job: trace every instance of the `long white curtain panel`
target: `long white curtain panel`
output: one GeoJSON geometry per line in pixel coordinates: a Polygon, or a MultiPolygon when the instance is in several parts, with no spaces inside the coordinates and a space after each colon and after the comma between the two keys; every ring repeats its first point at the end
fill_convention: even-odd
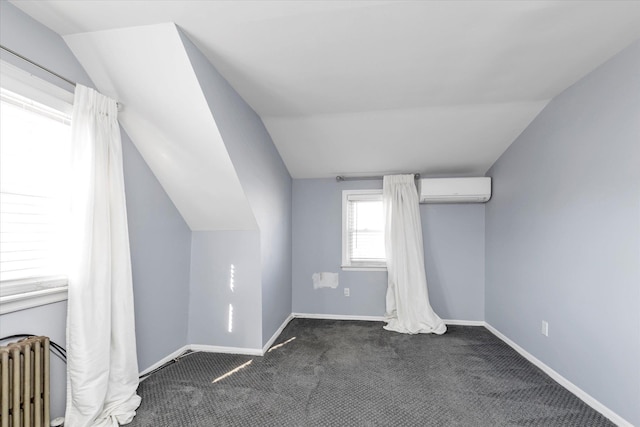
{"type": "Polygon", "coordinates": [[[414,180],[414,175],[395,175],[383,177],[383,202],[385,214],[385,244],[388,275],[388,285],[386,301],[385,329],[407,334],[428,333],[442,334],[446,332],[446,325],[433,310],[429,302],[424,262],[424,253],[418,194],[414,180]]]}
{"type": "Polygon", "coordinates": [[[72,119],[72,171],[73,175],[72,210],[71,265],[69,277],[67,335],[68,369],[65,426],[72,427],[99,426],[116,426],[131,422],[141,399],[136,393],[139,382],[136,350],[131,265],[126,211],[120,130],[117,120],[117,105],[115,101],[87,87],[77,85],[72,119]]]}

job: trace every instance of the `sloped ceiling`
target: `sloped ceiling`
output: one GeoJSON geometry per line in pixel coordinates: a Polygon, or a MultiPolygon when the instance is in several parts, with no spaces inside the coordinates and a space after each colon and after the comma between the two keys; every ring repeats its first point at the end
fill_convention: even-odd
{"type": "MultiPolygon", "coordinates": [[[[541,110],[549,100],[640,37],[640,2],[630,1],[188,1],[13,1],[14,4],[62,35],[168,22],[177,23],[264,121],[293,178],[329,177],[338,174],[356,175],[406,171],[445,175],[482,175],[541,110]]],[[[144,84],[158,84],[154,79],[144,80],[153,70],[136,65],[131,72],[145,75],[133,78],[144,84]]],[[[149,40],[147,49],[173,55],[160,41],[149,40]]]]}
{"type": "Polygon", "coordinates": [[[214,230],[257,229],[257,225],[225,146],[187,55],[177,29],[173,23],[77,34],[66,36],[65,40],[100,91],[122,102],[126,106],[119,114],[119,121],[138,149],[189,226],[193,230],[214,230]],[[161,50],[149,46],[162,46],[161,50]]]}

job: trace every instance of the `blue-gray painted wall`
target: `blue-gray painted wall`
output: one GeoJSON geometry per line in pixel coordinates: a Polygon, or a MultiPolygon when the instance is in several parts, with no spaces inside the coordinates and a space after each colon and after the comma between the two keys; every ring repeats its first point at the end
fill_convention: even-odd
{"type": "Polygon", "coordinates": [[[191,281],[188,340],[190,344],[199,344],[254,349],[262,349],[261,330],[261,295],[260,280],[261,272],[259,260],[260,254],[260,234],[258,230],[236,231],[226,231],[194,232],[192,238],[191,281]],[[229,305],[233,305],[231,324],[231,331],[229,331],[229,305]]]}
{"type": "Polygon", "coordinates": [[[566,378],[633,424],[640,424],[640,43],[635,43],[555,98],[488,171],[493,178],[493,196],[486,209],[486,321],[566,378]],[[549,338],[540,333],[542,320],[549,321],[549,338]]]}
{"type": "Polygon", "coordinates": [[[123,150],[125,185],[134,291],[137,345],[139,368],[144,370],[164,357],[187,344],[190,267],[191,231],[170,199],[125,132],[121,129],[123,150]]]}
{"type": "Polygon", "coordinates": [[[484,321],[484,287],[485,213],[485,204],[420,204],[425,256],[425,268],[428,280],[429,296],[433,308],[443,319],[484,321]]]}
{"type": "MultiPolygon", "coordinates": [[[[339,183],[332,179],[305,179],[293,181],[293,312],[301,313],[370,316],[383,316],[385,309],[385,299],[387,284],[387,272],[371,271],[341,271],[342,189],[382,189],[382,181],[350,181],[339,183]],[[339,272],[339,285],[337,289],[324,288],[313,290],[311,275],[320,272],[339,272]],[[344,287],[350,288],[350,297],[344,297],[344,287]]],[[[484,320],[484,204],[432,205],[420,205],[425,253],[425,262],[430,300],[434,309],[442,318],[461,320],[484,320]]]]}
{"type": "Polygon", "coordinates": [[[293,186],[293,312],[298,313],[373,316],[384,315],[387,280],[387,272],[373,271],[341,271],[342,189],[381,189],[381,182],[367,181],[338,183],[333,179],[295,179],[293,186]],[[321,272],[339,273],[339,285],[337,289],[325,288],[313,290],[312,275],[321,272]],[[346,286],[350,289],[350,297],[344,297],[343,291],[346,286]]]}
{"type": "Polygon", "coordinates": [[[261,268],[262,320],[261,335],[263,344],[267,342],[291,312],[291,232],[292,180],[260,117],[254,111],[227,82],[188,37],[181,33],[182,40],[242,186],[257,221],[260,233],[260,252],[258,262],[261,268]]]}
{"type": "MultiPolygon", "coordinates": [[[[139,369],[144,369],[186,343],[186,337],[189,265],[190,231],[123,131],[122,135],[125,179],[135,297],[138,358],[139,369]]],[[[92,82],[61,37],[4,0],[0,0],[0,43],[9,48],[74,81],[93,87],[92,82]]],[[[4,315],[0,319],[2,336],[18,333],[47,334],[58,343],[65,346],[66,314],[66,303],[60,302],[4,315]]],[[[53,417],[63,416],[66,393],[66,374],[64,365],[53,360],[52,364],[51,391],[53,417]]],[[[9,54],[2,52],[2,59],[28,71],[65,89],[73,91],[69,85],[9,54]]]]}

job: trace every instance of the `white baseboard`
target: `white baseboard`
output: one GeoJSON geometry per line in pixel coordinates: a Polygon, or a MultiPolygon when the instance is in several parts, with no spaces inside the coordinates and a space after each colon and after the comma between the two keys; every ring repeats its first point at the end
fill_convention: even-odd
{"type": "Polygon", "coordinates": [[[484,321],[468,320],[446,319],[442,319],[446,325],[467,326],[485,326],[486,324],[484,321]]]}
{"type": "MultiPolygon", "coordinates": [[[[533,364],[539,368],[566,389],[575,395],[591,407],[621,427],[633,427],[632,424],[554,370],[521,347],[485,321],[478,321],[447,319],[443,319],[446,325],[483,326],[533,364]]],[[[181,347],[144,370],[139,375],[143,375],[161,366],[189,350],[194,351],[262,356],[275,341],[290,321],[295,318],[338,320],[383,321],[384,316],[333,315],[329,314],[292,313],[286,319],[265,345],[262,349],[255,348],[245,348],[192,344],[181,347]]]]}
{"type": "Polygon", "coordinates": [[[236,347],[220,346],[210,345],[192,344],[188,346],[190,350],[195,351],[217,353],[235,354],[257,356],[262,356],[263,354],[262,349],[258,348],[244,348],[236,347]]]}
{"type": "Polygon", "coordinates": [[[539,368],[566,389],[575,395],[591,407],[606,417],[620,427],[633,427],[632,424],[577,386],[547,365],[525,350],[488,323],[484,322],[484,326],[491,332],[511,347],[530,362],[539,368]]]}
{"type": "Polygon", "coordinates": [[[180,348],[153,364],[139,373],[140,376],[144,375],[156,369],[165,364],[171,360],[176,358],[182,354],[190,349],[188,345],[180,348]]]}
{"type": "Polygon", "coordinates": [[[348,320],[371,321],[381,321],[385,320],[383,316],[370,316],[348,315],[319,314],[305,313],[293,313],[293,318],[319,319],[330,320],[348,320]]]}
{"type": "Polygon", "coordinates": [[[168,362],[180,356],[187,351],[200,352],[222,353],[231,354],[253,355],[262,356],[264,352],[260,349],[243,348],[207,345],[189,344],[191,345],[186,345],[176,350],[170,354],[164,357],[139,373],[140,377],[162,366],[168,362]]]}
{"type": "MultiPolygon", "coordinates": [[[[386,318],[383,316],[370,316],[348,315],[318,314],[306,313],[293,313],[293,317],[298,318],[316,319],[333,320],[347,320],[370,321],[375,321],[382,322],[386,318]]],[[[442,320],[448,325],[473,326],[485,326],[485,321],[468,320],[446,319],[442,320]]]]}
{"type": "Polygon", "coordinates": [[[272,336],[263,347],[262,351],[262,355],[264,355],[279,336],[285,328],[294,317],[293,313],[291,313],[284,321],[282,324],[275,332],[272,336]]]}

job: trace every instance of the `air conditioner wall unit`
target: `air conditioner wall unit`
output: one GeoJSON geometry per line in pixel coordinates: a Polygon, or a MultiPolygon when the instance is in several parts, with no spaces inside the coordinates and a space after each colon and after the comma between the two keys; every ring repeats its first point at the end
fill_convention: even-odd
{"type": "Polygon", "coordinates": [[[491,197],[491,177],[465,177],[463,178],[431,178],[421,179],[419,191],[420,197],[420,203],[483,203],[488,201],[491,197]]]}

